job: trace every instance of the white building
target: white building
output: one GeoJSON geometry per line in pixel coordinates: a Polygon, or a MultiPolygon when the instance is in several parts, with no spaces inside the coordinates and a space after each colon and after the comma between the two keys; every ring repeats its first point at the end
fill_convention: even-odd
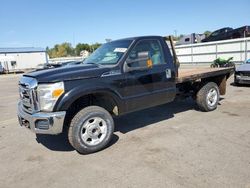
{"type": "Polygon", "coordinates": [[[34,48],[30,47],[28,48],[0,48],[0,66],[1,66],[6,70],[10,72],[24,70],[37,68],[38,65],[46,63],[48,58],[47,55],[46,50],[42,48],[34,48]]]}
{"type": "Polygon", "coordinates": [[[80,52],[80,56],[84,57],[83,58],[83,59],[87,58],[90,54],[91,53],[86,50],[84,50],[80,52]]]}

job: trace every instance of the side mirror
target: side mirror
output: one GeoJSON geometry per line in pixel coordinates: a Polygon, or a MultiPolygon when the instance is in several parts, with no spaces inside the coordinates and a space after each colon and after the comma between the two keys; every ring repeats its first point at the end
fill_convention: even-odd
{"type": "Polygon", "coordinates": [[[150,60],[149,52],[147,51],[142,51],[144,52],[139,52],[135,58],[132,58],[130,57],[126,60],[125,65],[125,72],[138,71],[146,70],[152,68],[153,64],[151,58],[150,60]]]}

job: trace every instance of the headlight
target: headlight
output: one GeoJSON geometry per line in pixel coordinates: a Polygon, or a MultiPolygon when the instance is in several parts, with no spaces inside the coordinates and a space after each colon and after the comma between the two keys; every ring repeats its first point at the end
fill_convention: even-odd
{"type": "Polygon", "coordinates": [[[46,111],[52,111],[56,102],[60,96],[64,93],[64,83],[62,82],[57,82],[59,83],[47,84],[42,84],[38,85],[38,90],[37,88],[38,93],[38,97],[39,103],[41,110],[46,111]]]}

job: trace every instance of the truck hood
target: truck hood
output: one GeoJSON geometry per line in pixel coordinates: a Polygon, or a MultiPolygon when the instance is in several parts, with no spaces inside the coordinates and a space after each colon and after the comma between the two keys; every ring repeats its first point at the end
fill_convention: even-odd
{"type": "Polygon", "coordinates": [[[36,78],[39,83],[45,83],[62,81],[79,79],[83,79],[97,77],[101,76],[103,73],[108,71],[110,69],[108,68],[99,67],[98,65],[90,65],[84,64],[86,65],[79,65],[68,67],[56,68],[43,70],[31,72],[26,74],[24,74],[24,76],[36,78]]]}
{"type": "Polygon", "coordinates": [[[236,71],[250,71],[250,63],[247,63],[243,64],[236,68],[236,71]]]}

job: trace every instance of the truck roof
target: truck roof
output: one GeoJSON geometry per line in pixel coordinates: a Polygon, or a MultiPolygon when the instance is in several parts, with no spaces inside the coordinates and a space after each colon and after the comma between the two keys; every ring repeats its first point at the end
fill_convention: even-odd
{"type": "Polygon", "coordinates": [[[127,40],[132,40],[145,39],[158,38],[162,38],[162,36],[153,35],[151,36],[140,36],[132,37],[124,38],[115,40],[113,41],[127,40]]]}

